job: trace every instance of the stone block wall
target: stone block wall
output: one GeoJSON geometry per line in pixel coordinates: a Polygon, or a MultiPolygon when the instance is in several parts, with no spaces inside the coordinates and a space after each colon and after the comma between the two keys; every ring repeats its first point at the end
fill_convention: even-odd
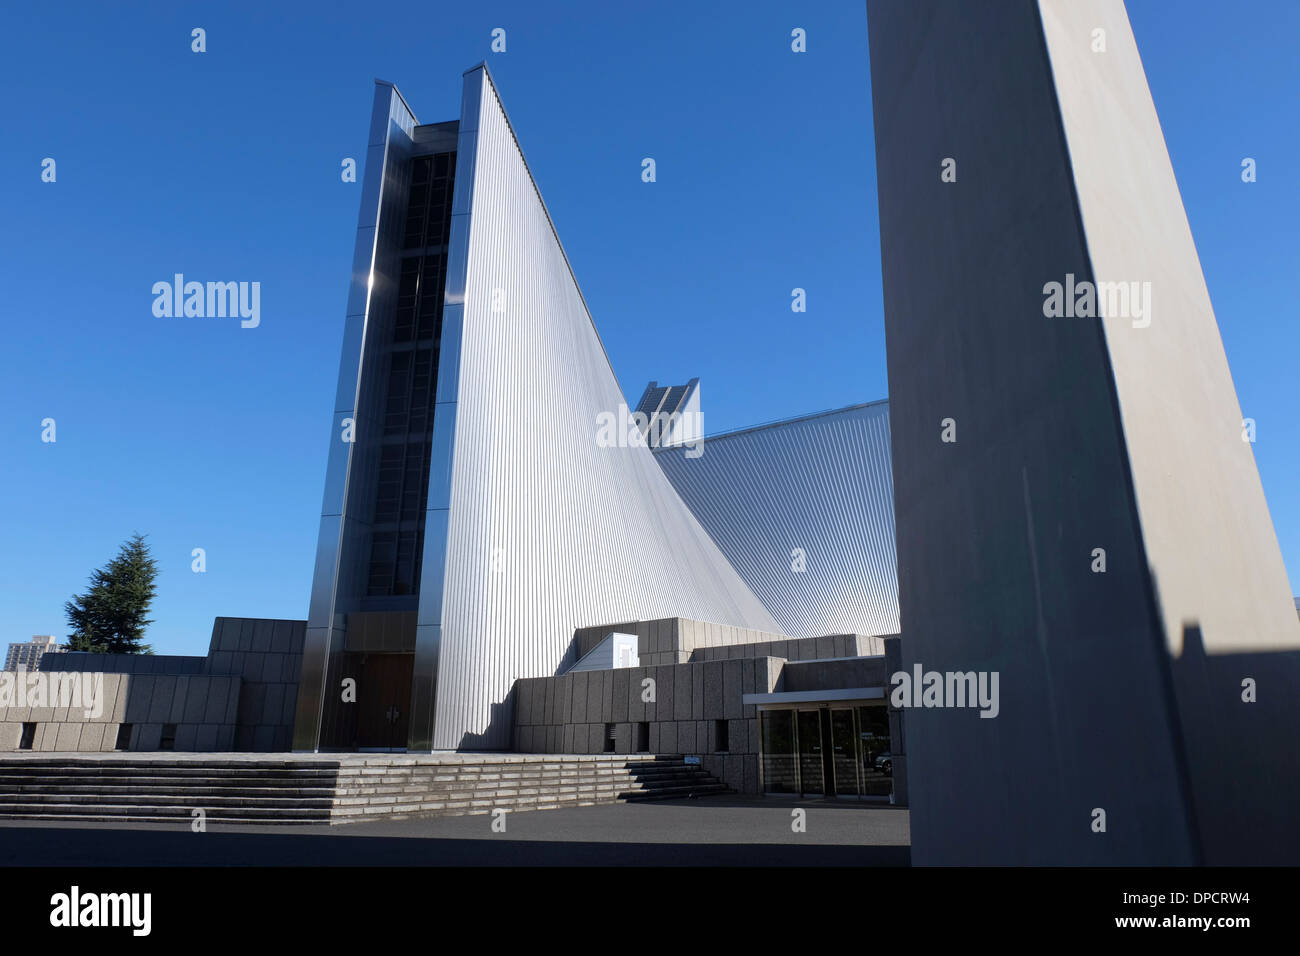
{"type": "Polygon", "coordinates": [[[305,621],[217,617],[215,621],[207,661],[209,674],[238,676],[242,685],[231,750],[256,752],[288,751],[292,748],[292,733],[305,632],[305,621]]]}
{"type": "Polygon", "coordinates": [[[58,656],[48,655],[42,658],[40,670],[59,672],[97,672],[121,674],[195,674],[204,672],[207,658],[202,656],[135,654],[117,654],[71,651],[58,656]]]}
{"type": "Polygon", "coordinates": [[[739,792],[758,793],[758,724],[756,707],[742,704],[743,694],[773,692],[785,661],[770,656],[742,659],[658,665],[572,673],[558,677],[521,679],[514,684],[514,749],[527,753],[605,753],[608,725],[614,726],[614,753],[638,753],[639,724],[648,724],[648,753],[667,755],[699,755],[704,768],[739,792]],[[718,721],[726,721],[727,750],[718,751],[718,721]],[[653,701],[644,701],[645,679],[653,680],[653,701]]]}
{"type": "Polygon", "coordinates": [[[794,660],[806,660],[835,657],[875,656],[884,654],[882,637],[848,634],[806,638],[793,638],[768,632],[683,618],[660,619],[580,628],[575,631],[573,648],[560,670],[565,670],[590,651],[607,635],[613,632],[637,635],[638,653],[642,665],[648,666],[763,656],[776,656],[794,660]]]}
{"type": "Polygon", "coordinates": [[[41,751],[110,751],[116,749],[120,725],[130,724],[130,751],[158,751],[174,725],[171,750],[198,752],[269,752],[290,750],[305,627],[304,621],[231,618],[216,618],[207,657],[160,655],[121,655],[72,652],[57,656],[62,667],[54,667],[53,654],[41,675],[64,671],[103,676],[104,712],[98,719],[49,707],[0,707],[0,751],[19,749],[24,723],[36,723],[31,749],[41,751]]]}
{"type": "Polygon", "coordinates": [[[754,644],[699,646],[693,648],[689,660],[696,662],[763,656],[781,657],[793,661],[805,661],[857,657],[867,657],[884,655],[883,639],[878,637],[848,634],[808,638],[785,638],[754,644]]]}
{"type": "Polygon", "coordinates": [[[638,653],[642,665],[680,664],[689,662],[693,651],[700,647],[749,645],[785,639],[782,635],[746,628],[680,618],[659,619],[580,628],[575,631],[574,648],[560,670],[566,669],[591,650],[609,633],[614,632],[637,635],[638,639],[638,653]]]}
{"type": "MultiPolygon", "coordinates": [[[[83,707],[0,706],[0,751],[19,749],[24,723],[36,724],[31,751],[111,751],[116,749],[121,726],[130,725],[129,751],[159,750],[166,727],[175,725],[174,750],[181,751],[232,750],[241,684],[239,678],[202,675],[158,675],[94,672],[102,677],[103,710],[99,716],[87,716],[83,707]]],[[[56,674],[42,671],[39,678],[54,679],[56,674]]]]}
{"type": "Polygon", "coordinates": [[[799,692],[856,687],[876,688],[881,687],[888,689],[889,673],[884,655],[845,660],[790,661],[783,670],[778,690],[785,692],[799,692]]]}

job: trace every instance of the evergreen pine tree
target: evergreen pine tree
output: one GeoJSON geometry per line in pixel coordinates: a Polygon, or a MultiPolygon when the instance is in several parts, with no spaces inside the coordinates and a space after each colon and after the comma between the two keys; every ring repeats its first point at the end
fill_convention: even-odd
{"type": "Polygon", "coordinates": [[[152,647],[142,642],[145,629],[153,621],[146,617],[156,592],[155,579],[158,568],[142,535],[136,534],[122,546],[119,553],[107,566],[92,572],[90,586],[86,593],[75,596],[65,604],[65,612],[71,630],[69,650],[134,654],[152,654],[152,647]]]}

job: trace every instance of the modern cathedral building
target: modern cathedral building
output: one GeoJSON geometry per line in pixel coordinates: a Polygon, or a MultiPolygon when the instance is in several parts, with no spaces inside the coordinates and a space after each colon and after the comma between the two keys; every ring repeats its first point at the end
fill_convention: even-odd
{"type": "MultiPolygon", "coordinates": [[[[896,631],[893,584],[875,582],[876,609],[864,595],[805,595],[805,605],[776,579],[795,576],[789,552],[798,547],[820,549],[812,564],[843,561],[824,527],[810,540],[786,541],[724,504],[689,506],[680,489],[735,484],[725,471],[704,473],[697,460],[667,473],[636,427],[544,202],[486,66],[465,73],[461,116],[455,121],[421,125],[396,88],[378,83],[372,121],[294,736],[296,750],[402,744],[411,750],[502,749],[512,744],[510,689],[519,678],[553,676],[573,662],[574,629],[606,622],[683,618],[771,634],[860,633],[885,621],[896,631]],[[351,679],[360,687],[392,687],[382,701],[346,701],[340,689],[351,679]],[[812,604],[838,599],[847,605],[800,617],[812,604]]],[[[650,388],[639,407],[673,423],[673,440],[692,413],[687,390],[650,388]]],[[[876,522],[891,510],[887,487],[874,495],[876,522]]],[[[859,450],[883,454],[887,474],[887,440],[859,450]]]]}
{"type": "Polygon", "coordinates": [[[381,751],[687,755],[735,790],[905,798],[900,716],[886,709],[886,654],[898,627],[888,405],[879,401],[705,439],[700,428],[700,385],[650,386],[632,407],[620,386],[489,72],[483,65],[465,73],[461,114],[456,120],[422,125],[394,86],[376,83],[312,587],[306,623],[218,618],[207,658],[128,659],[68,654],[73,669],[109,672],[117,703],[95,722],[4,716],[12,739],[34,749],[381,751]]]}

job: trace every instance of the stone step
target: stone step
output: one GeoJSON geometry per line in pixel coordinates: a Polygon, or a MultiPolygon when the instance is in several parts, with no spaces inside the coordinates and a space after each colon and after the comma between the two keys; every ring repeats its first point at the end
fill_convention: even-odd
{"type": "Polygon", "coordinates": [[[663,768],[653,773],[597,772],[582,774],[544,772],[523,774],[486,774],[368,775],[363,777],[317,778],[283,780],[261,777],[190,777],[105,775],[92,777],[57,774],[28,774],[20,776],[0,777],[0,792],[21,791],[33,786],[103,789],[123,788],[144,789],[174,788],[179,787],[199,789],[286,789],[303,788],[351,790],[376,786],[409,786],[439,789],[454,786],[556,785],[581,780],[614,780],[633,779],[647,782],[668,781],[698,776],[698,772],[690,767],[663,768]]]}
{"type": "Polygon", "coordinates": [[[208,777],[183,778],[173,777],[158,777],[108,776],[98,777],[51,775],[29,775],[21,777],[0,778],[0,792],[36,784],[72,787],[108,788],[113,787],[128,787],[148,789],[159,787],[259,788],[282,789],[306,787],[332,789],[335,785],[335,777],[286,780],[248,777],[240,778],[208,777]]]}
{"type": "Polygon", "coordinates": [[[246,797],[273,796],[315,798],[333,798],[336,792],[333,787],[287,788],[265,787],[180,787],[172,785],[144,788],[136,786],[101,786],[90,784],[65,785],[41,782],[14,787],[0,785],[0,796],[31,794],[83,794],[108,796],[134,794],[165,795],[180,796],[184,795],[246,797]]]}
{"type": "Polygon", "coordinates": [[[36,783],[17,787],[0,787],[0,796],[9,798],[41,794],[100,795],[105,797],[143,795],[174,796],[195,795],[255,798],[261,796],[270,797],[277,796],[308,799],[334,797],[338,791],[331,787],[194,787],[159,786],[155,787],[121,786],[103,787],[81,785],[71,786],[36,783]]]}
{"type": "Polygon", "coordinates": [[[665,768],[699,765],[687,764],[681,760],[658,762],[639,762],[631,763],[619,761],[585,762],[563,762],[495,763],[471,764],[450,762],[413,765],[406,764],[390,766],[379,765],[347,766],[338,768],[338,773],[359,775],[380,773],[423,772],[434,770],[457,772],[534,772],[538,770],[571,770],[575,772],[590,772],[607,769],[635,771],[653,771],[665,768]]]}
{"type": "MultiPolygon", "coordinates": [[[[109,816],[87,813],[76,813],[0,812],[0,820],[66,822],[123,823],[123,816],[109,816]]],[[[209,815],[208,822],[226,825],[313,825],[329,825],[329,819],[287,817],[279,818],[256,818],[232,816],[224,816],[214,819],[209,815]]],[[[166,823],[189,827],[192,821],[192,817],[157,816],[140,813],[129,814],[130,823],[166,823]]]]}
{"type": "Polygon", "coordinates": [[[647,782],[668,781],[708,776],[683,769],[656,774],[596,774],[580,775],[564,774],[508,775],[481,777],[470,775],[435,775],[425,778],[379,776],[363,778],[339,778],[338,787],[342,789],[364,788],[378,785],[397,786],[443,787],[452,786],[494,786],[556,784],[581,780],[603,781],[633,779],[647,782]]]}
{"type": "Polygon", "coordinates": [[[288,781],[301,780],[334,780],[338,772],[331,770],[320,770],[289,772],[259,771],[235,771],[228,768],[187,768],[183,771],[170,768],[119,768],[115,767],[93,768],[54,766],[46,768],[31,768],[0,765],[0,783],[10,779],[34,776],[78,777],[93,780],[109,777],[135,778],[142,777],[152,777],[185,780],[208,778],[223,779],[288,781]]]}
{"type": "Polygon", "coordinates": [[[558,766],[537,766],[524,769],[472,768],[465,769],[454,767],[433,767],[415,769],[405,768],[368,768],[360,772],[339,771],[338,776],[348,778],[362,778],[376,776],[413,776],[436,774],[461,774],[469,776],[535,775],[542,773],[564,773],[578,775],[589,775],[607,773],[628,773],[653,774],[683,769],[686,765],[670,764],[644,768],[627,768],[616,766],[596,766],[581,768],[558,766]]]}
{"type": "MultiPolygon", "coordinates": [[[[8,818],[28,817],[32,814],[63,817],[70,815],[97,816],[116,821],[126,819],[135,820],[142,817],[156,817],[174,820],[192,820],[192,809],[200,809],[192,805],[179,806],[144,804],[127,804],[99,802],[92,804],[94,811],[88,811],[88,805],[80,803],[45,803],[3,804],[0,814],[8,818]]],[[[225,819],[235,817],[256,821],[274,821],[281,818],[296,818],[328,823],[331,814],[329,808],[288,807],[280,808],[237,806],[205,808],[206,818],[225,819]]]]}
{"type": "Polygon", "coordinates": [[[336,771],[340,763],[334,760],[314,761],[193,759],[179,760],[120,757],[100,759],[70,755],[67,756],[42,758],[26,757],[5,761],[0,757],[0,771],[25,768],[50,767],[80,768],[90,770],[145,768],[156,771],[220,770],[232,772],[266,772],[336,771]]]}
{"type": "Polygon", "coordinates": [[[149,777],[130,775],[114,775],[106,774],[101,777],[87,777],[83,775],[53,774],[27,774],[22,777],[0,777],[0,792],[7,787],[21,787],[31,783],[52,783],[62,787],[294,787],[334,787],[335,777],[307,777],[289,780],[261,777],[149,777]]]}
{"type": "Polygon", "coordinates": [[[689,796],[705,796],[731,792],[723,785],[717,784],[716,789],[705,791],[698,789],[688,792],[667,794],[663,796],[652,796],[627,798],[619,796],[594,799],[584,795],[565,797],[545,796],[532,800],[510,804],[485,801],[428,802],[409,806],[405,804],[394,805],[388,813],[381,808],[351,808],[335,809],[335,821],[348,822],[352,820],[403,819],[426,816],[475,815],[488,814],[499,807],[511,813],[579,806],[591,806],[624,802],[643,802],[659,799],[679,799],[689,796]]]}
{"type": "Polygon", "coordinates": [[[255,806],[269,808],[323,808],[327,810],[334,804],[334,798],[329,796],[308,798],[285,796],[244,797],[205,795],[167,795],[151,793],[104,795],[100,794],[38,793],[0,794],[0,807],[45,803],[70,804],[94,804],[109,802],[118,805],[143,805],[197,807],[240,806],[255,806]]]}
{"type": "Polygon", "coordinates": [[[387,774],[341,775],[337,778],[341,783],[352,785],[363,785],[374,780],[416,780],[420,781],[441,780],[486,781],[528,779],[552,779],[565,778],[606,779],[631,777],[641,779],[659,779],[686,773],[698,774],[703,772],[696,768],[680,766],[660,769],[650,772],[620,770],[616,771],[590,771],[585,773],[551,770],[525,773],[485,774],[446,772],[419,774],[387,774]]]}
{"type": "Polygon", "coordinates": [[[416,802],[424,800],[486,800],[507,801],[515,799],[534,799],[552,794],[561,796],[576,795],[652,795],[665,792],[687,792],[723,786],[713,781],[698,781],[670,787],[647,788],[627,783],[617,783],[599,786],[594,785],[541,788],[529,788],[490,790],[448,791],[440,793],[421,791],[391,794],[357,795],[339,795],[335,801],[335,806],[361,806],[416,802]]]}
{"type": "Polygon", "coordinates": [[[336,814],[347,812],[370,812],[387,813],[435,804],[434,809],[478,807],[530,808],[537,805],[561,802],[565,804],[609,802],[620,800],[638,800],[668,799],[730,792],[728,787],[706,775],[687,780],[678,780],[666,786],[646,786],[633,781],[612,781],[605,783],[555,786],[539,788],[514,788],[447,791],[442,793],[416,791],[387,794],[341,794],[336,802],[336,814]]]}
{"type": "Polygon", "coordinates": [[[0,762],[0,820],[13,819],[189,823],[193,809],[202,808],[207,818],[224,823],[321,823],[443,815],[486,814],[497,808],[513,811],[690,797],[729,792],[703,769],[675,755],[528,755],[523,757],[467,756],[462,759],[429,760],[400,756],[316,761],[217,759],[212,760],[48,758],[0,762]]]}
{"type": "Polygon", "coordinates": [[[508,756],[496,757],[487,755],[473,759],[431,759],[378,757],[340,763],[339,768],[343,770],[353,770],[376,767],[427,767],[431,766],[472,767],[504,766],[509,767],[554,766],[558,765],[584,767],[606,764],[650,766],[684,762],[685,758],[680,755],[664,756],[649,756],[641,754],[612,754],[572,755],[527,755],[528,759],[512,758],[508,756]]]}
{"type": "Polygon", "coordinates": [[[625,795],[624,799],[630,802],[664,799],[677,799],[683,797],[729,793],[731,788],[720,782],[701,782],[690,786],[672,787],[625,795]]]}

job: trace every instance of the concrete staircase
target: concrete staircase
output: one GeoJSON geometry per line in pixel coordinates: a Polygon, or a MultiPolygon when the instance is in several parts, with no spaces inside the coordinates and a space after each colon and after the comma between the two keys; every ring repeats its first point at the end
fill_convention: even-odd
{"type": "Polygon", "coordinates": [[[0,819],[188,823],[200,807],[209,822],[315,824],[442,815],[485,814],[499,807],[511,811],[701,796],[727,792],[727,787],[681,757],[607,755],[436,754],[432,755],[186,755],[167,753],[152,755],[131,754],[0,756],[0,819]]]}
{"type": "Polygon", "coordinates": [[[486,814],[499,807],[512,811],[692,797],[729,792],[727,787],[695,765],[687,765],[682,758],[646,755],[502,755],[480,755],[482,759],[433,765],[421,762],[384,764],[368,760],[366,766],[341,767],[333,820],[395,818],[423,815],[486,814]]]}
{"type": "Polygon", "coordinates": [[[236,761],[215,756],[209,760],[136,757],[123,754],[116,759],[53,755],[42,759],[0,760],[0,820],[19,819],[84,821],[189,822],[194,809],[201,808],[209,821],[240,823],[326,823],[330,821],[337,778],[337,761],[312,762],[246,758],[236,761]]]}

